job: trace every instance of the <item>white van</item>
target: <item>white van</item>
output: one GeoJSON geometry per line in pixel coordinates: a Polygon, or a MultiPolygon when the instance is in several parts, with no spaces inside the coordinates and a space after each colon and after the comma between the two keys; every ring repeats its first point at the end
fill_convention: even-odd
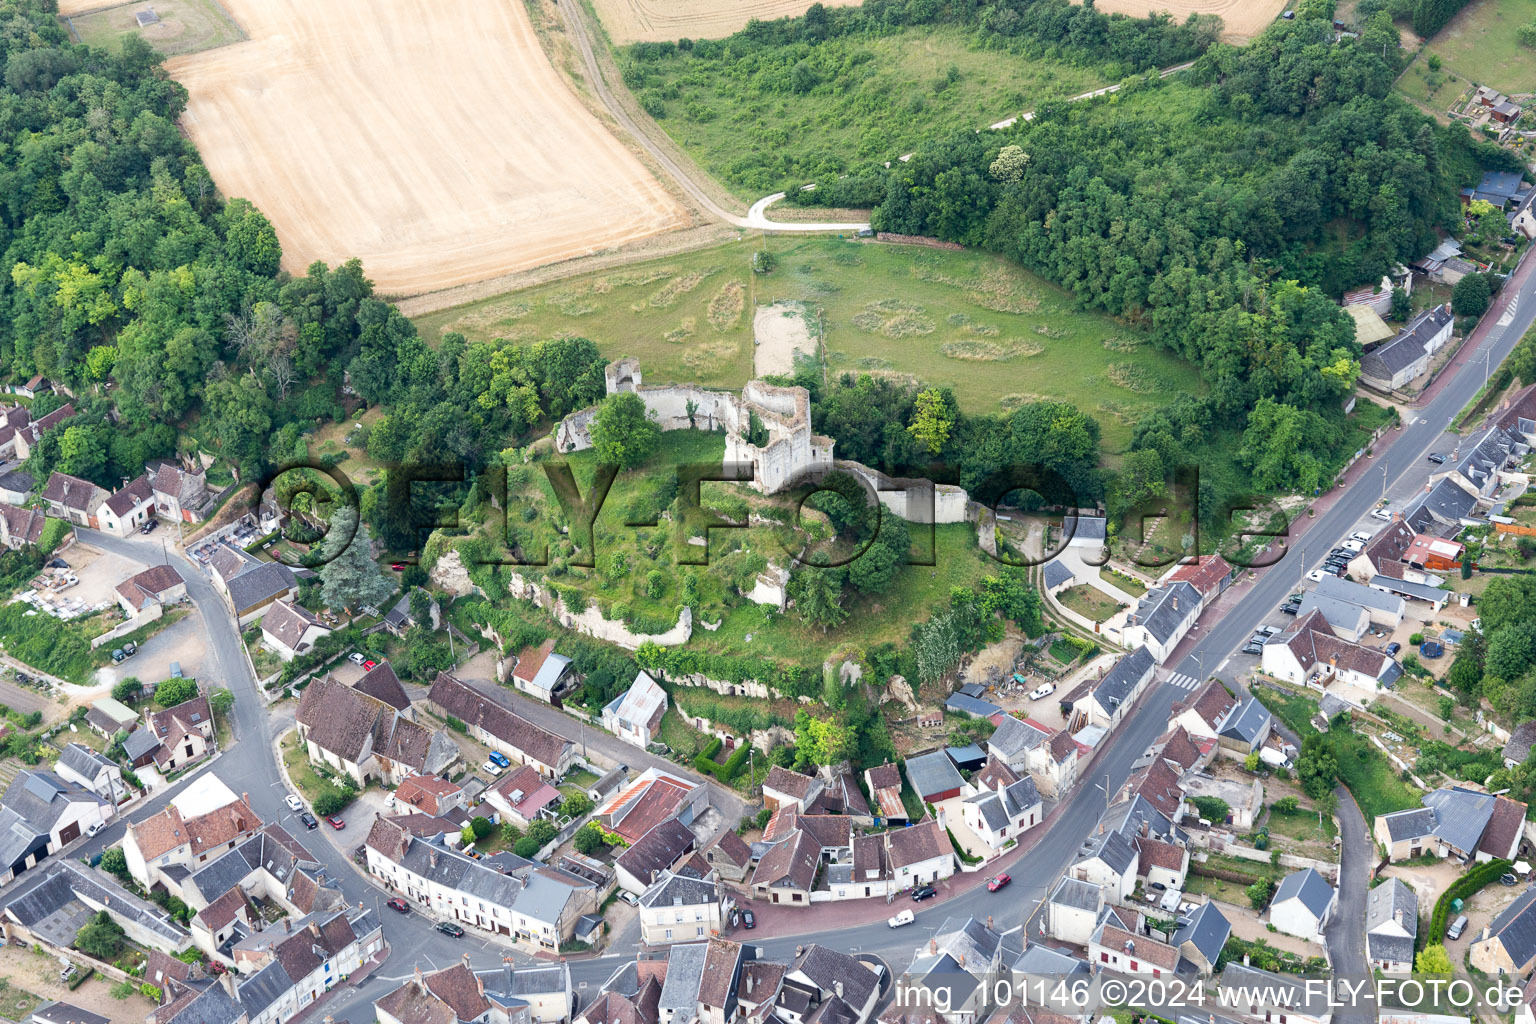
{"type": "Polygon", "coordinates": [[[1457,917],[1447,931],[1446,938],[1452,940],[1459,939],[1468,925],[1468,920],[1465,914],[1457,917]]]}

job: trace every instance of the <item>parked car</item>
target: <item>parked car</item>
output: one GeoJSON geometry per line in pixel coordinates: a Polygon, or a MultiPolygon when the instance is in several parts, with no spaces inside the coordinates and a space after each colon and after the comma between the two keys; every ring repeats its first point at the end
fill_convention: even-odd
{"type": "Polygon", "coordinates": [[[505,769],[511,767],[511,761],[503,754],[496,751],[489,752],[489,760],[505,769]]]}
{"type": "Polygon", "coordinates": [[[755,918],[753,912],[749,909],[742,911],[742,918],[743,926],[749,930],[755,929],[755,918]]]}
{"type": "Polygon", "coordinates": [[[462,938],[464,934],[464,930],[459,926],[450,922],[441,922],[436,925],[436,930],[455,938],[462,938]]]}
{"type": "Polygon", "coordinates": [[[911,900],[917,903],[936,896],[937,892],[933,886],[929,885],[925,885],[914,889],[911,894],[911,900]]]}
{"type": "Polygon", "coordinates": [[[1279,609],[1281,613],[1291,615],[1297,615],[1299,610],[1299,604],[1285,604],[1279,609]]]}
{"type": "Polygon", "coordinates": [[[377,666],[377,662],[370,660],[365,660],[362,667],[367,671],[370,671],[377,666]]]}
{"type": "Polygon", "coordinates": [[[171,661],[169,668],[169,672],[170,678],[177,679],[184,678],[182,670],[179,661],[171,661]]]}
{"type": "Polygon", "coordinates": [[[387,906],[401,913],[408,913],[409,909],[405,902],[398,897],[392,897],[387,902],[387,906]]]}
{"type": "Polygon", "coordinates": [[[1436,452],[1432,452],[1427,457],[1429,462],[1435,464],[1441,464],[1445,463],[1446,459],[1444,455],[1436,452]]]}
{"type": "Polygon", "coordinates": [[[112,661],[115,663],[122,663],[128,656],[126,652],[120,648],[112,651],[110,656],[112,661]]]}
{"type": "Polygon", "coordinates": [[[96,822],[89,826],[86,831],[87,837],[92,837],[102,831],[106,826],[106,822],[96,822]]]}
{"type": "Polygon", "coordinates": [[[158,519],[151,518],[141,528],[140,533],[146,535],[154,531],[158,525],[158,519]]]}
{"type": "Polygon", "coordinates": [[[334,829],[341,830],[345,828],[345,821],[338,816],[333,815],[326,818],[327,823],[334,829]]]}
{"type": "Polygon", "coordinates": [[[1466,928],[1468,923],[1468,919],[1466,915],[1459,915],[1448,929],[1446,933],[1446,938],[1453,940],[1460,938],[1466,928]]]}
{"type": "Polygon", "coordinates": [[[1309,572],[1308,571],[1306,578],[1314,583],[1319,582],[1324,578],[1324,570],[1320,569],[1315,569],[1309,572]]]}
{"type": "Polygon", "coordinates": [[[987,885],[988,892],[996,892],[1005,887],[1011,882],[1011,876],[1005,873],[1001,873],[988,880],[987,885]]]}
{"type": "Polygon", "coordinates": [[[1243,646],[1241,650],[1243,654],[1252,655],[1262,655],[1262,645],[1256,642],[1250,641],[1243,646]]]}
{"type": "Polygon", "coordinates": [[[900,927],[911,923],[916,919],[913,910],[907,909],[901,911],[894,916],[888,919],[888,926],[892,928],[900,927]]]}
{"type": "Polygon", "coordinates": [[[1396,656],[1401,649],[1401,643],[1393,641],[1387,644],[1384,651],[1388,656],[1396,656]]]}
{"type": "Polygon", "coordinates": [[[1055,692],[1057,688],[1055,683],[1046,683],[1035,689],[1029,693],[1028,699],[1032,701],[1037,701],[1055,692]]]}
{"type": "Polygon", "coordinates": [[[1369,514],[1374,518],[1384,521],[1391,521],[1393,515],[1388,508],[1376,508],[1369,514]]]}
{"type": "Polygon", "coordinates": [[[285,797],[285,804],[294,812],[303,812],[304,806],[300,799],[294,795],[290,794],[285,797]]]}
{"type": "Polygon", "coordinates": [[[348,656],[348,660],[353,663],[360,666],[363,665],[366,659],[362,653],[354,652],[348,656]]]}
{"type": "Polygon", "coordinates": [[[1357,541],[1363,544],[1370,541],[1374,535],[1371,532],[1361,530],[1351,534],[1350,539],[1353,541],[1357,541]]]}
{"type": "Polygon", "coordinates": [[[1357,539],[1351,539],[1345,543],[1344,548],[1352,555],[1359,554],[1364,549],[1364,542],[1357,539]]]}
{"type": "Polygon", "coordinates": [[[482,770],[493,777],[499,776],[503,770],[501,766],[490,760],[481,765],[482,770]]]}
{"type": "Polygon", "coordinates": [[[620,890],[620,898],[625,902],[632,906],[638,906],[638,898],[632,893],[626,890],[620,890]]]}
{"type": "Polygon", "coordinates": [[[316,829],[318,825],[317,819],[307,810],[299,814],[300,821],[304,824],[307,829],[312,830],[316,829]]]}
{"type": "Polygon", "coordinates": [[[1281,627],[1272,625],[1266,625],[1260,627],[1258,632],[1266,637],[1273,636],[1282,632],[1281,627]]]}
{"type": "Polygon", "coordinates": [[[391,570],[397,572],[402,572],[406,567],[405,563],[395,562],[390,565],[391,570]]]}

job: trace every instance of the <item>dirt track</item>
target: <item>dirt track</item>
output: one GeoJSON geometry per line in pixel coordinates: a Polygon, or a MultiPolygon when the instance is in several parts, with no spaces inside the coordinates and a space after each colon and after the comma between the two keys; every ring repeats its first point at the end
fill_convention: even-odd
{"type": "Polygon", "coordinates": [[[382,293],[405,295],[446,288],[600,251],[684,225],[688,216],[644,167],[588,112],[548,62],[520,0],[326,0],[224,0],[226,8],[251,38],[246,42],[169,60],[166,67],[192,96],[184,123],[225,195],[248,197],[271,219],[283,245],[285,267],[298,271],[317,258],[335,263],[357,255],[382,293]]]}
{"type": "MultiPolygon", "coordinates": [[[[764,21],[803,14],[814,0],[593,0],[594,7],[611,40],[620,45],[641,41],[674,41],[681,38],[706,39],[722,38],[742,29],[752,17],[764,21]]],[[[856,5],[861,0],[823,0],[824,7],[856,5]]]]}

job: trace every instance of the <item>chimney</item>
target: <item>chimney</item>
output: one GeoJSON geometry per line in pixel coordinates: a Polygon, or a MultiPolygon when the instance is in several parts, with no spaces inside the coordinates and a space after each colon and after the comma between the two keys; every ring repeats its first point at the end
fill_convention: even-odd
{"type": "Polygon", "coordinates": [[[485,989],[484,980],[479,974],[474,975],[478,991],[483,1000],[484,997],[485,989]]]}
{"type": "Polygon", "coordinates": [[[992,931],[993,928],[993,916],[988,914],[987,921],[987,928],[992,931]]]}
{"type": "Polygon", "coordinates": [[[237,999],[235,980],[234,973],[228,969],[219,974],[219,981],[231,999],[237,999]]]}
{"type": "Polygon", "coordinates": [[[461,962],[468,970],[470,967],[470,958],[468,952],[461,954],[461,962]]]}
{"type": "Polygon", "coordinates": [[[959,954],[958,962],[960,967],[964,969],[965,965],[966,957],[964,953],[959,954]]]}
{"type": "Polygon", "coordinates": [[[438,858],[436,848],[429,850],[429,868],[435,869],[438,858]]]}
{"type": "MultiPolygon", "coordinates": [[[[843,997],[844,991],[844,986],[841,980],[834,981],[834,991],[836,996],[840,999],[843,997]]],[[[962,955],[961,961],[962,967],[964,958],[962,955]]]]}
{"type": "Polygon", "coordinates": [[[1394,910],[1394,921],[1400,926],[1404,924],[1404,912],[1401,908],[1394,910]]]}
{"type": "Polygon", "coordinates": [[[1140,825],[1140,833],[1143,837],[1147,837],[1149,834],[1149,823],[1144,818],[1140,825]]]}
{"type": "Polygon", "coordinates": [[[312,919],[308,925],[308,930],[314,938],[319,939],[320,937],[318,926],[312,919]]]}
{"type": "Polygon", "coordinates": [[[753,988],[754,974],[750,971],[745,973],[745,991],[749,996],[752,992],[753,988]]]}
{"type": "Polygon", "coordinates": [[[1172,605],[1174,612],[1178,611],[1179,603],[1177,595],[1172,596],[1172,605]]]}
{"type": "Polygon", "coordinates": [[[424,987],[422,972],[418,964],[414,970],[414,983],[419,987],[424,987]]]}
{"type": "Polygon", "coordinates": [[[1250,954],[1245,953],[1243,959],[1243,965],[1246,967],[1250,966],[1250,954]]]}
{"type": "Polygon", "coordinates": [[[1101,821],[1098,827],[1098,834],[1102,836],[1105,832],[1105,824],[1101,821]]]}
{"type": "Polygon", "coordinates": [[[104,907],[110,905],[110,894],[104,894],[103,899],[103,903],[104,907]]]}
{"type": "Polygon", "coordinates": [[[936,955],[937,951],[937,944],[936,939],[930,937],[929,946],[929,951],[930,955],[936,955]]]}
{"type": "Polygon", "coordinates": [[[292,922],[290,918],[285,917],[284,920],[285,928],[285,932],[291,934],[292,930],[292,922]]]}

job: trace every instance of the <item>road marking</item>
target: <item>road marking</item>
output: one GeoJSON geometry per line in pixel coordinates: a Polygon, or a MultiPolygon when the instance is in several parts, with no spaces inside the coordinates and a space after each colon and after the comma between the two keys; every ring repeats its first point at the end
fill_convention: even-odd
{"type": "Polygon", "coordinates": [[[1510,301],[1504,313],[1497,322],[1497,326],[1504,327],[1511,325],[1513,322],[1519,300],[1518,292],[1510,301]]]}
{"type": "Polygon", "coordinates": [[[1166,681],[1172,686],[1179,689],[1188,690],[1194,689],[1198,684],[1198,679],[1183,673],[1177,673],[1171,677],[1166,681]]]}

